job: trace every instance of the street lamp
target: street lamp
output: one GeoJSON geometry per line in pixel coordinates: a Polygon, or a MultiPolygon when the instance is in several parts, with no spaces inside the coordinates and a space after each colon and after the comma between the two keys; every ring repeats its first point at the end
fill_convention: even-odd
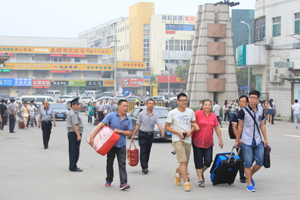
{"type": "MultiPolygon", "coordinates": [[[[168,101],[170,99],[170,38],[168,41],[168,101]]],[[[175,38],[173,37],[171,39],[172,40],[175,38]]]]}
{"type": "MultiPolygon", "coordinates": [[[[251,34],[250,29],[251,31],[250,27],[254,21],[249,25],[249,24],[244,21],[241,21],[242,24],[246,24],[248,26],[249,32],[248,44],[251,44],[251,34]]],[[[248,67],[248,95],[250,92],[250,66],[246,66],[248,67]]]]}

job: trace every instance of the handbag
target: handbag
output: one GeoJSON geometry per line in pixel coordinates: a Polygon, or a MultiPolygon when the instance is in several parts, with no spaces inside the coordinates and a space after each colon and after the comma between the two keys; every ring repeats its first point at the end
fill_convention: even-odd
{"type": "Polygon", "coordinates": [[[276,114],[276,109],[273,109],[273,114],[276,114]]]}
{"type": "MultiPolygon", "coordinates": [[[[200,111],[198,111],[198,115],[196,117],[196,124],[198,120],[198,119],[200,116],[200,111]]],[[[192,140],[196,131],[193,131],[191,135],[191,138],[192,140]]],[[[199,129],[199,131],[200,131],[200,130],[199,129]]]]}
{"type": "MultiPolygon", "coordinates": [[[[267,145],[268,146],[264,147],[264,162],[263,164],[265,168],[270,168],[271,163],[270,159],[270,155],[271,147],[267,145]]],[[[262,139],[261,133],[257,123],[254,117],[251,113],[246,107],[245,109],[250,115],[254,121],[260,135],[261,139],[262,139]]]]}
{"type": "Polygon", "coordinates": [[[94,138],[94,141],[93,146],[90,142],[91,136],[95,129],[93,130],[86,140],[89,145],[93,147],[95,151],[101,155],[106,155],[117,142],[119,140],[120,136],[119,134],[114,132],[109,126],[104,126],[97,134],[94,138]]]}
{"type": "Polygon", "coordinates": [[[129,165],[135,167],[133,166],[137,166],[139,162],[139,153],[137,148],[136,147],[133,141],[130,143],[129,149],[127,151],[127,161],[129,165]],[[133,144],[134,145],[134,149],[132,151],[131,146],[131,144],[133,144]]]}
{"type": "Polygon", "coordinates": [[[88,116],[89,116],[89,113],[88,108],[85,112],[85,115],[88,116]]]}

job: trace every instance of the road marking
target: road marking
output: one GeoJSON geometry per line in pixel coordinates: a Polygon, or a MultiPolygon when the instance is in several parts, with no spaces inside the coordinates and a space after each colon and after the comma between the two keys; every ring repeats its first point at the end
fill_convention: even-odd
{"type": "Polygon", "coordinates": [[[300,139],[300,136],[296,135],[284,135],[282,136],[295,137],[299,137],[300,139]]]}

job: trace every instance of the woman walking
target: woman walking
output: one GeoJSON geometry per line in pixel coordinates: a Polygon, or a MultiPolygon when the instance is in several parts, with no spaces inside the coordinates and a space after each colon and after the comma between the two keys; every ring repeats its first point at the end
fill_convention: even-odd
{"type": "Polygon", "coordinates": [[[273,105],[270,99],[268,102],[267,109],[268,109],[267,113],[268,117],[268,121],[267,126],[269,123],[270,125],[272,121],[273,109],[273,105]]]}
{"type": "Polygon", "coordinates": [[[229,104],[227,100],[225,100],[223,107],[224,116],[223,123],[228,124],[230,112],[229,104]]]}
{"type": "Polygon", "coordinates": [[[88,105],[87,109],[88,113],[88,124],[92,125],[92,120],[94,109],[94,108],[91,103],[91,101],[88,105]]]}
{"type": "Polygon", "coordinates": [[[30,109],[27,105],[27,103],[25,100],[23,108],[22,107],[23,117],[24,122],[25,130],[27,130],[27,124],[29,115],[30,109]]]}
{"type": "Polygon", "coordinates": [[[212,162],[213,156],[213,148],[214,144],[213,139],[213,129],[216,132],[219,139],[219,147],[223,149],[223,144],[221,132],[217,118],[217,116],[213,113],[211,113],[212,103],[210,100],[204,100],[203,105],[203,110],[197,111],[195,113],[197,125],[200,127],[200,131],[195,131],[192,139],[192,143],[194,155],[194,161],[196,170],[198,177],[198,184],[201,188],[205,186],[204,172],[209,168],[212,162]]]}

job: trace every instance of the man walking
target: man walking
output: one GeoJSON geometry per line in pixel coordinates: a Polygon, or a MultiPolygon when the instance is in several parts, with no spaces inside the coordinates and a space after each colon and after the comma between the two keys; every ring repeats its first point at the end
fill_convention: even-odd
{"type": "Polygon", "coordinates": [[[222,124],[219,117],[220,111],[220,106],[218,105],[218,101],[215,101],[214,105],[215,104],[213,107],[213,113],[217,116],[218,122],[221,128],[222,128],[222,124]]]}
{"type": "Polygon", "coordinates": [[[263,112],[263,108],[256,104],[259,102],[260,92],[256,90],[252,90],[249,94],[249,105],[240,110],[238,117],[239,121],[238,132],[237,132],[235,145],[237,149],[238,147],[241,133],[243,133],[241,138],[242,142],[242,147],[244,159],[245,173],[247,180],[248,185],[246,189],[251,192],[255,192],[255,183],[252,177],[259,170],[263,164],[264,160],[264,148],[268,144],[265,123],[264,124],[265,117],[263,112]],[[262,137],[260,133],[260,129],[264,138],[264,141],[262,141],[262,137]],[[254,159],[256,163],[252,168],[252,166],[254,159]]]}
{"type": "Polygon", "coordinates": [[[276,112],[276,105],[273,101],[273,99],[270,99],[271,103],[273,104],[273,108],[272,121],[271,123],[274,124],[274,119],[276,112]]]}
{"type": "Polygon", "coordinates": [[[179,175],[177,172],[175,175],[175,181],[176,185],[181,186],[181,175],[185,183],[184,187],[185,191],[190,191],[190,187],[191,185],[188,181],[188,176],[187,167],[189,160],[191,148],[191,135],[195,128],[190,124],[196,123],[196,119],[193,110],[186,108],[188,101],[186,94],[180,93],[177,98],[178,107],[175,109],[169,112],[166,122],[165,126],[165,130],[172,133],[172,141],[174,148],[176,152],[177,158],[178,163],[180,163],[179,170],[179,175]]]}
{"type": "Polygon", "coordinates": [[[67,128],[68,132],[69,148],[69,170],[73,172],[82,172],[83,170],[77,167],[77,163],[79,158],[80,146],[83,130],[83,124],[81,119],[79,115],[79,105],[80,105],[79,101],[79,97],[78,97],[70,101],[71,105],[71,108],[67,115],[67,128]]]}
{"type": "Polygon", "coordinates": [[[131,118],[127,116],[128,106],[128,100],[119,100],[118,105],[118,111],[116,112],[109,113],[103,120],[94,130],[91,136],[91,140],[90,141],[93,145],[94,138],[99,131],[105,126],[108,125],[114,132],[119,134],[120,138],[111,150],[107,154],[107,161],[106,170],[107,174],[105,187],[109,187],[113,181],[114,174],[113,163],[116,155],[117,156],[119,168],[120,180],[120,190],[130,189],[130,185],[127,183],[126,160],[126,137],[131,136],[132,134],[132,123],[131,118]]]}
{"type": "MultiPolygon", "coordinates": [[[[240,182],[242,183],[246,183],[247,180],[244,173],[244,161],[242,147],[242,142],[240,138],[239,140],[239,148],[241,148],[240,153],[239,151],[239,156],[242,162],[239,169],[240,178],[240,182]]],[[[231,117],[232,129],[235,136],[237,136],[238,124],[238,112],[240,111],[237,111],[233,113],[231,117]]],[[[239,105],[240,109],[248,105],[248,97],[245,95],[241,95],[239,98],[239,105]]]]}
{"type": "Polygon", "coordinates": [[[44,149],[48,149],[48,146],[50,138],[52,126],[52,124],[51,120],[53,120],[53,124],[55,128],[56,126],[55,118],[55,114],[53,111],[49,106],[49,102],[48,101],[44,101],[43,107],[40,111],[40,115],[38,124],[38,128],[42,128],[41,127],[42,124],[43,139],[44,149]]]}
{"type": "Polygon", "coordinates": [[[148,99],[146,103],[147,109],[139,113],[137,122],[136,123],[135,129],[131,138],[131,141],[133,141],[134,137],[138,130],[139,130],[138,141],[139,139],[140,151],[140,161],[142,169],[142,173],[146,174],[150,171],[148,169],[148,165],[153,139],[153,131],[155,124],[159,127],[157,128],[161,131],[162,139],[165,135],[163,129],[159,121],[158,114],[152,111],[155,105],[155,101],[152,99],[148,99]]]}
{"type": "Polygon", "coordinates": [[[0,109],[2,121],[0,129],[1,128],[2,131],[3,129],[5,124],[6,126],[7,122],[7,118],[8,114],[7,107],[5,104],[5,100],[3,99],[1,100],[0,109]]]}
{"type": "Polygon", "coordinates": [[[112,99],[111,102],[109,106],[108,107],[108,114],[116,111],[116,105],[115,107],[114,103],[112,99]]]}
{"type": "Polygon", "coordinates": [[[293,104],[292,109],[294,113],[294,120],[296,128],[297,130],[298,128],[297,122],[299,118],[300,121],[300,104],[298,104],[298,99],[295,99],[294,102],[294,106],[293,104]]]}
{"type": "Polygon", "coordinates": [[[100,100],[96,106],[98,115],[98,119],[100,123],[104,118],[104,115],[105,105],[104,105],[102,100],[100,100]]]}
{"type": "Polygon", "coordinates": [[[16,107],[14,98],[11,98],[10,101],[10,105],[9,103],[8,107],[7,111],[8,109],[9,123],[9,132],[12,133],[16,133],[14,132],[16,117],[16,107]]]}

